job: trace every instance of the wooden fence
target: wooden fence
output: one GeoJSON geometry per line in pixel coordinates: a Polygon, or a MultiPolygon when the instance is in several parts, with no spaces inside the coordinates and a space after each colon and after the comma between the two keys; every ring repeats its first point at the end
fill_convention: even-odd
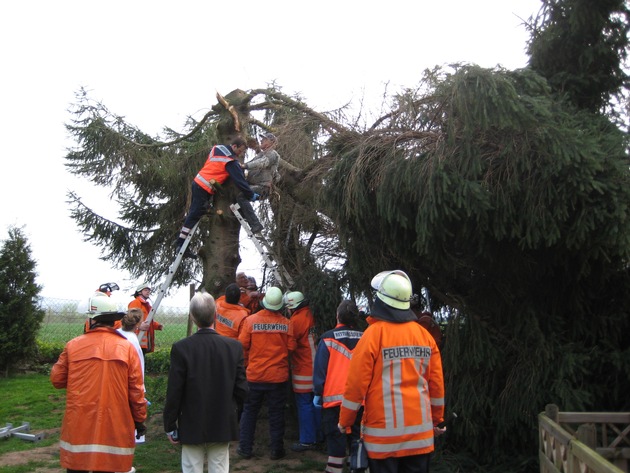
{"type": "Polygon", "coordinates": [[[539,433],[539,457],[541,473],[630,473],[630,412],[622,413],[594,412],[587,413],[571,412],[560,412],[557,406],[551,404],[546,406],[546,411],[538,415],[539,433]]]}

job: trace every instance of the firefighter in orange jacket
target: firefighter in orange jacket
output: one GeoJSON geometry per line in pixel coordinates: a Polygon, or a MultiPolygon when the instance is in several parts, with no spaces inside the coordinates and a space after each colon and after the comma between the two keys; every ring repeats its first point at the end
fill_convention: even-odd
{"type": "Polygon", "coordinates": [[[143,354],[154,352],[155,336],[155,330],[163,330],[163,325],[155,321],[154,317],[149,323],[147,319],[152,307],[149,298],[151,294],[151,289],[148,284],[144,283],[138,286],[133,296],[135,298],[128,305],[128,309],[134,308],[138,308],[142,310],[143,314],[142,322],[136,331],[143,354]]]}
{"type": "Polygon", "coordinates": [[[256,283],[255,278],[247,276],[243,271],[236,274],[236,283],[239,287],[241,292],[239,303],[253,314],[257,312],[261,309],[260,303],[264,296],[258,289],[256,283]]]}
{"type": "Polygon", "coordinates": [[[176,242],[176,247],[178,251],[195,225],[208,210],[212,202],[215,191],[212,181],[222,185],[230,178],[241,192],[236,198],[244,218],[248,223],[253,233],[259,232],[263,228],[256,215],[250,203],[259,199],[259,195],[253,192],[245,178],[239,159],[243,157],[248,148],[246,141],[238,137],[233,139],[230,145],[216,145],[212,148],[204,165],[193,180],[191,192],[192,196],[190,207],[179,236],[176,242]]]}
{"type": "Polygon", "coordinates": [[[131,470],[135,446],[134,429],[136,429],[138,438],[145,433],[146,401],[144,397],[143,378],[136,350],[130,342],[113,328],[114,321],[122,319],[124,313],[117,310],[116,303],[106,296],[92,297],[89,316],[97,323],[90,331],[68,342],[50,374],[51,383],[58,389],[66,389],[66,408],[62,425],[60,445],[60,464],[69,471],[86,472],[90,471],[113,472],[126,472],[131,470]]]}
{"type": "Polygon", "coordinates": [[[225,294],[216,299],[215,303],[216,307],[216,311],[215,330],[221,335],[238,340],[239,334],[242,328],[243,321],[250,313],[246,308],[239,304],[241,293],[240,289],[236,283],[232,283],[226,287],[225,294]]]}
{"type": "Polygon", "coordinates": [[[352,353],[363,333],[356,328],[358,323],[359,311],[355,304],[349,300],[343,300],[339,305],[336,312],[337,326],[322,335],[317,348],[314,366],[313,382],[314,386],[313,405],[322,409],[322,425],[327,445],[328,459],[327,466],[325,471],[329,473],[342,473],[344,462],[349,444],[360,437],[360,426],[362,415],[362,407],[358,412],[354,423],[351,428],[351,434],[347,436],[338,430],[337,425],[352,353]]]}
{"type": "Polygon", "coordinates": [[[416,322],[416,316],[410,309],[412,287],[410,279],[402,270],[380,272],[371,280],[372,287],[377,291],[371,314],[375,321],[367,328],[353,353],[339,417],[339,429],[343,431],[353,425],[357,411],[364,404],[362,436],[368,456],[370,473],[403,471],[428,472],[430,454],[434,449],[434,435],[442,434],[446,429],[437,427],[444,417],[444,385],[440,352],[433,337],[416,322]]]}
{"type": "Polygon", "coordinates": [[[238,340],[243,344],[245,362],[247,366],[246,374],[249,387],[249,392],[240,421],[240,440],[237,452],[241,457],[248,459],[253,457],[254,436],[258,414],[265,400],[267,404],[271,450],[270,458],[274,460],[282,458],[286,455],[283,442],[285,427],[284,410],[287,399],[289,372],[289,354],[296,346],[289,322],[282,314],[283,302],[283,293],[278,287],[270,287],[262,301],[264,309],[246,318],[238,340]]]}
{"type": "Polygon", "coordinates": [[[291,449],[297,452],[317,449],[317,443],[321,422],[321,413],[313,406],[313,366],[316,348],[315,325],[313,314],[309,306],[309,302],[301,291],[293,291],[287,293],[283,299],[290,316],[289,322],[296,340],[296,348],[291,355],[291,368],[292,386],[295,398],[298,417],[299,435],[299,442],[292,444],[291,449]]]}

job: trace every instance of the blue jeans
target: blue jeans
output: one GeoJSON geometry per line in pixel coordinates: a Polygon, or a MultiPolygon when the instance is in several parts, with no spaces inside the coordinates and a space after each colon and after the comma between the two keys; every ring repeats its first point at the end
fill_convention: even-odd
{"type": "Polygon", "coordinates": [[[265,401],[268,409],[270,443],[272,452],[280,452],[284,450],[284,444],[283,440],[285,431],[285,420],[284,411],[287,399],[288,382],[280,383],[254,383],[248,382],[249,388],[249,393],[242,412],[240,423],[240,435],[239,450],[248,454],[252,454],[257,420],[260,409],[265,401]]]}
{"type": "Polygon", "coordinates": [[[298,417],[299,431],[299,442],[302,443],[308,444],[317,443],[321,425],[321,409],[315,408],[312,402],[314,394],[311,392],[309,393],[294,393],[295,397],[298,417]]]}

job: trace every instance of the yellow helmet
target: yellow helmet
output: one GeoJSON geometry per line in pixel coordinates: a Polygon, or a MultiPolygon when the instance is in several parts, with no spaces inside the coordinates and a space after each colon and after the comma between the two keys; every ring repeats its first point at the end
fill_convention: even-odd
{"type": "Polygon", "coordinates": [[[400,270],[392,270],[378,273],[371,281],[371,287],[377,291],[376,296],[387,305],[393,308],[404,310],[410,308],[410,302],[412,295],[412,285],[410,279],[406,273],[400,270]]]}
{"type": "Polygon", "coordinates": [[[276,311],[282,309],[283,305],[283,296],[282,292],[279,288],[275,287],[270,287],[266,292],[262,302],[263,307],[269,310],[276,311]]]}

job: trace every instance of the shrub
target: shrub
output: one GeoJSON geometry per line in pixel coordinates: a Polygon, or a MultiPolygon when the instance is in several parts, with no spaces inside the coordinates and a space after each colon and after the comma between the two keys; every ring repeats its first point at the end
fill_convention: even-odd
{"type": "Polygon", "coordinates": [[[170,364],[170,347],[166,348],[157,348],[154,352],[150,353],[145,356],[145,373],[157,375],[158,374],[163,374],[167,375],[169,370],[170,364]]]}
{"type": "Polygon", "coordinates": [[[31,250],[21,228],[11,227],[8,231],[9,237],[4,241],[0,250],[0,368],[7,376],[11,368],[29,361],[36,351],[36,336],[44,316],[44,311],[38,308],[37,300],[41,287],[35,283],[36,274],[34,261],[31,256],[31,250]]]}

